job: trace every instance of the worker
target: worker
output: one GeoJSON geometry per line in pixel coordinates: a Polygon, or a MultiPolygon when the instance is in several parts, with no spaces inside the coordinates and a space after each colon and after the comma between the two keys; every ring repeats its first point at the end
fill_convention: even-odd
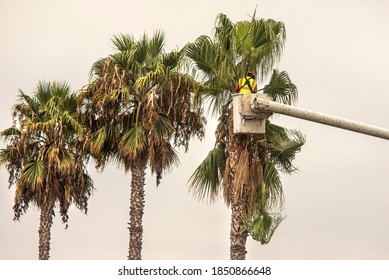
{"type": "Polygon", "coordinates": [[[248,94],[253,93],[257,93],[257,84],[255,80],[256,76],[254,72],[248,72],[246,77],[240,79],[238,82],[235,87],[235,92],[238,93],[248,94]]]}

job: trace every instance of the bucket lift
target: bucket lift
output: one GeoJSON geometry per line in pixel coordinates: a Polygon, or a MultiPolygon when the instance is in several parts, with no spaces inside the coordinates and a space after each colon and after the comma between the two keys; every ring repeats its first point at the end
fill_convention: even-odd
{"type": "Polygon", "coordinates": [[[262,99],[270,101],[271,99],[268,95],[264,94],[241,94],[237,93],[232,95],[233,101],[233,130],[235,134],[264,134],[266,121],[273,113],[265,110],[252,110],[252,104],[254,103],[254,99],[259,97],[262,99]]]}
{"type": "Polygon", "coordinates": [[[266,119],[270,117],[273,113],[277,113],[327,125],[344,129],[372,136],[384,139],[389,140],[389,130],[374,126],[352,121],[345,119],[291,106],[272,101],[268,95],[264,94],[233,94],[233,118],[234,134],[265,134],[265,129],[266,119]]]}

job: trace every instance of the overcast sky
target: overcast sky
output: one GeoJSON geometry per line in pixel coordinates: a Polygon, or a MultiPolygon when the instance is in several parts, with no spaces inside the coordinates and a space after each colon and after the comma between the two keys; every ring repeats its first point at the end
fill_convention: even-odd
{"type": "MultiPolygon", "coordinates": [[[[283,21],[287,30],[287,41],[284,54],[277,68],[287,71],[299,90],[299,106],[305,108],[383,127],[389,128],[389,91],[388,87],[389,43],[389,2],[385,0],[299,0],[223,1],[205,0],[189,1],[185,0],[137,1],[112,0],[108,1],[0,0],[0,131],[12,125],[10,108],[14,104],[19,88],[31,94],[39,80],[54,81],[66,81],[76,90],[86,84],[91,63],[112,53],[111,39],[114,34],[127,33],[137,36],[159,29],[166,31],[167,51],[179,47],[203,34],[211,35],[217,13],[224,13],[234,21],[247,20],[257,6],[257,16],[283,21]]],[[[273,122],[287,127],[300,129],[306,136],[307,142],[295,162],[299,169],[299,174],[282,177],[286,200],[285,213],[287,217],[277,230],[270,244],[263,246],[249,239],[247,259],[389,259],[389,173],[389,142],[376,138],[287,117],[275,116],[273,122]]],[[[198,202],[188,191],[188,178],[214,144],[215,120],[209,120],[206,139],[201,142],[193,141],[188,154],[181,153],[181,165],[165,176],[157,189],[153,177],[147,174],[143,256],[144,259],[229,259],[229,241],[230,211],[221,201],[211,205],[198,202]]],[[[128,250],[128,224],[130,175],[109,165],[103,173],[97,173],[91,164],[90,171],[95,183],[96,191],[89,201],[89,211],[87,216],[72,208],[70,212],[69,227],[66,231],[57,214],[52,228],[51,259],[126,259],[128,250]]],[[[8,175],[3,167],[0,171],[0,259],[37,259],[39,212],[33,208],[17,223],[13,222],[13,189],[8,189],[8,175]]]]}

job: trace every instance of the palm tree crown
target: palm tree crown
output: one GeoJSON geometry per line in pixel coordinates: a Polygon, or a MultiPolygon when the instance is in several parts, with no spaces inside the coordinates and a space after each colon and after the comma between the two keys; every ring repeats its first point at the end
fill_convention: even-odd
{"type": "Polygon", "coordinates": [[[71,92],[70,87],[65,83],[54,83],[40,82],[32,97],[20,90],[19,99],[13,108],[14,126],[1,132],[1,137],[7,141],[7,147],[1,150],[0,159],[0,164],[5,165],[9,173],[9,184],[16,187],[14,208],[15,220],[19,220],[22,214],[26,212],[31,204],[35,205],[41,210],[40,247],[39,257],[47,259],[49,257],[50,227],[52,222],[53,210],[57,201],[59,205],[59,211],[63,221],[67,225],[69,205],[72,203],[85,212],[87,211],[88,200],[93,188],[93,183],[86,171],[84,164],[86,159],[83,141],[85,129],[80,125],[77,119],[77,103],[75,93],[71,92]]]}
{"type": "Polygon", "coordinates": [[[90,152],[96,160],[98,166],[103,167],[110,158],[123,165],[126,171],[130,170],[132,174],[130,212],[130,240],[129,259],[141,259],[142,220],[144,201],[144,179],[146,166],[150,166],[151,172],[156,174],[158,185],[163,172],[178,163],[178,157],[174,147],[183,147],[187,150],[191,137],[203,138],[205,120],[202,116],[201,109],[193,107],[193,93],[198,90],[199,84],[189,76],[180,72],[180,64],[185,54],[184,50],[168,52],[164,51],[165,36],[161,31],[157,31],[150,37],[145,34],[138,40],[129,35],[119,35],[114,37],[112,41],[116,51],[111,55],[96,62],[93,66],[91,72],[91,83],[80,95],[81,108],[86,121],[92,129],[90,139],[90,152]]]}
{"type": "Polygon", "coordinates": [[[237,81],[249,71],[256,71],[263,80],[272,73],[270,81],[264,88],[265,92],[277,101],[290,104],[297,99],[297,89],[286,72],[273,69],[282,53],[286,36],[284,23],[268,19],[255,19],[255,13],[251,20],[232,23],[226,15],[218,14],[213,38],[204,35],[188,46],[187,55],[192,59],[195,68],[204,79],[198,100],[208,100],[212,113],[219,116],[215,146],[189,179],[192,189],[197,196],[202,199],[207,197],[212,200],[222,195],[227,205],[232,208],[231,235],[231,246],[230,250],[232,259],[244,259],[246,254],[245,247],[247,234],[264,244],[268,243],[274,231],[282,220],[283,194],[279,170],[288,173],[295,171],[292,162],[305,140],[299,131],[285,129],[267,121],[266,135],[234,135],[232,127],[232,94],[237,81]]]}

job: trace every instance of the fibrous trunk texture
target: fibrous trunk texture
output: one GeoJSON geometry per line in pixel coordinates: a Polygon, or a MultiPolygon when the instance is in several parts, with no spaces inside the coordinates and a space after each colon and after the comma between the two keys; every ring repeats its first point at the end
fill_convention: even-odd
{"type": "Polygon", "coordinates": [[[230,180],[230,188],[231,216],[230,246],[230,256],[231,260],[244,260],[246,257],[246,244],[248,233],[244,224],[243,218],[247,213],[248,198],[244,195],[238,195],[242,193],[247,194],[246,190],[242,192],[239,188],[244,187],[244,185],[240,186],[234,185],[238,183],[235,180],[238,163],[243,151],[244,151],[248,136],[245,135],[233,134],[233,124],[232,113],[231,111],[228,124],[229,136],[229,166],[231,182],[230,180]]]}
{"type": "Polygon", "coordinates": [[[145,180],[146,160],[138,160],[131,168],[132,177],[131,184],[130,209],[130,214],[129,228],[129,251],[128,260],[140,260],[141,258],[142,243],[143,231],[142,218],[143,220],[145,189],[144,191],[145,180]]]}
{"type": "Polygon", "coordinates": [[[51,231],[51,227],[53,219],[53,209],[54,205],[53,203],[49,203],[42,208],[41,209],[40,220],[40,224],[38,232],[39,234],[39,260],[48,260],[50,256],[50,251],[51,231]]]}

